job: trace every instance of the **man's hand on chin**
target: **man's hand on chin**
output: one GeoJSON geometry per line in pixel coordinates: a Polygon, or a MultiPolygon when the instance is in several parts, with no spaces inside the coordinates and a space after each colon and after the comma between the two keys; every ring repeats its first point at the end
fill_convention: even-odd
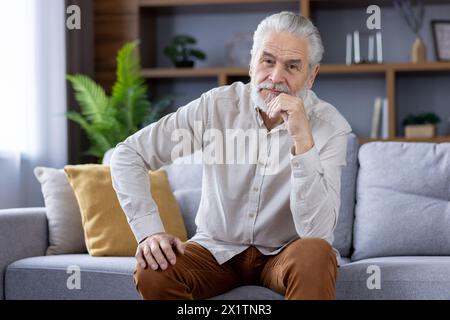
{"type": "Polygon", "coordinates": [[[303,102],[301,98],[284,93],[281,93],[269,103],[267,113],[270,119],[276,118],[282,116],[287,125],[288,132],[294,141],[295,151],[295,155],[301,154],[306,152],[314,146],[314,142],[303,102]]]}
{"type": "Polygon", "coordinates": [[[170,264],[175,266],[176,260],[176,256],[173,249],[175,248],[179,253],[184,254],[184,243],[179,238],[167,233],[163,232],[154,234],[146,238],[138,245],[135,256],[139,264],[142,268],[146,268],[148,266],[154,270],[160,268],[165,271],[170,264]]]}

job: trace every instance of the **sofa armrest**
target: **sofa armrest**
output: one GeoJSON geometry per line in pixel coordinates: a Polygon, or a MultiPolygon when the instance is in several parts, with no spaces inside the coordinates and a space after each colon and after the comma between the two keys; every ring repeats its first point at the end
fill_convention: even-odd
{"type": "Polygon", "coordinates": [[[0,210],[0,299],[4,299],[4,282],[5,272],[8,265],[17,260],[28,257],[45,255],[45,252],[48,246],[48,229],[45,208],[40,207],[34,208],[24,208],[6,209],[0,210]]]}

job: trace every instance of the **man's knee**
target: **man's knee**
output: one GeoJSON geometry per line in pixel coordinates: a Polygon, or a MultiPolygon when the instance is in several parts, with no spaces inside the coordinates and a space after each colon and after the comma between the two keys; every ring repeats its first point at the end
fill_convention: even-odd
{"type": "Polygon", "coordinates": [[[147,285],[151,284],[154,291],[158,291],[159,289],[163,289],[164,285],[167,283],[164,278],[166,278],[167,274],[160,270],[152,270],[150,267],[144,268],[138,265],[137,266],[134,272],[134,282],[137,290],[139,290],[142,294],[141,289],[145,290],[147,285]]]}
{"type": "Polygon", "coordinates": [[[332,247],[327,241],[319,238],[302,238],[304,239],[299,239],[289,245],[288,248],[289,252],[288,257],[291,267],[299,269],[307,268],[309,272],[325,270],[331,267],[336,267],[336,257],[332,247]]]}
{"type": "Polygon", "coordinates": [[[317,238],[308,238],[304,239],[300,239],[290,244],[288,248],[289,251],[284,253],[287,257],[285,273],[287,286],[286,297],[289,299],[335,299],[335,284],[337,272],[337,266],[336,257],[332,247],[329,243],[324,240],[317,238]]]}
{"type": "Polygon", "coordinates": [[[165,270],[157,269],[159,270],[153,270],[149,267],[144,269],[138,265],[137,266],[134,272],[134,280],[135,286],[141,295],[143,299],[162,299],[173,298],[166,295],[173,293],[182,288],[178,288],[179,286],[176,280],[175,266],[169,266],[169,268],[165,270]]]}

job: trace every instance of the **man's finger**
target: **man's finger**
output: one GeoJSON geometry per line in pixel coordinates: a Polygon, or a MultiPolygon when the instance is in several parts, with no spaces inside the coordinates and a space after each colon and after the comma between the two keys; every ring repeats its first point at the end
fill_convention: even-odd
{"type": "Polygon", "coordinates": [[[184,254],[184,251],[185,245],[179,238],[175,238],[174,241],[175,241],[175,245],[179,253],[184,254]]]}
{"type": "Polygon", "coordinates": [[[167,239],[163,239],[162,241],[161,239],[160,246],[161,248],[166,257],[173,266],[176,262],[176,257],[173,251],[172,246],[168,240],[167,239]]]}
{"type": "Polygon", "coordinates": [[[267,115],[269,115],[273,107],[276,102],[277,99],[276,98],[274,99],[268,103],[268,108],[266,112],[267,115]]]}
{"type": "Polygon", "coordinates": [[[274,118],[279,111],[278,110],[280,109],[280,105],[278,103],[274,105],[271,110],[269,114],[269,116],[270,118],[274,118]]]}
{"type": "Polygon", "coordinates": [[[139,248],[138,246],[137,251],[135,256],[139,265],[144,269],[148,266],[147,265],[143,256],[143,253],[140,247],[139,248]]]}
{"type": "Polygon", "coordinates": [[[151,252],[156,261],[163,271],[164,270],[167,268],[168,264],[168,263],[160,249],[160,245],[156,240],[152,240],[151,243],[151,247],[150,245],[151,252]]]}
{"type": "Polygon", "coordinates": [[[151,253],[151,251],[148,245],[146,243],[143,250],[144,256],[146,260],[152,269],[155,270],[159,267],[158,266],[151,253]]]}

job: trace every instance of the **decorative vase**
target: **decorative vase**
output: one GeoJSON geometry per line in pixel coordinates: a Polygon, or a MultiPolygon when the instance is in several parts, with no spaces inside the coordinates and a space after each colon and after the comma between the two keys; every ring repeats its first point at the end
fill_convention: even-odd
{"type": "Polygon", "coordinates": [[[416,37],[416,39],[412,47],[411,54],[412,63],[426,63],[427,59],[427,50],[425,45],[421,37],[416,37]]]}

